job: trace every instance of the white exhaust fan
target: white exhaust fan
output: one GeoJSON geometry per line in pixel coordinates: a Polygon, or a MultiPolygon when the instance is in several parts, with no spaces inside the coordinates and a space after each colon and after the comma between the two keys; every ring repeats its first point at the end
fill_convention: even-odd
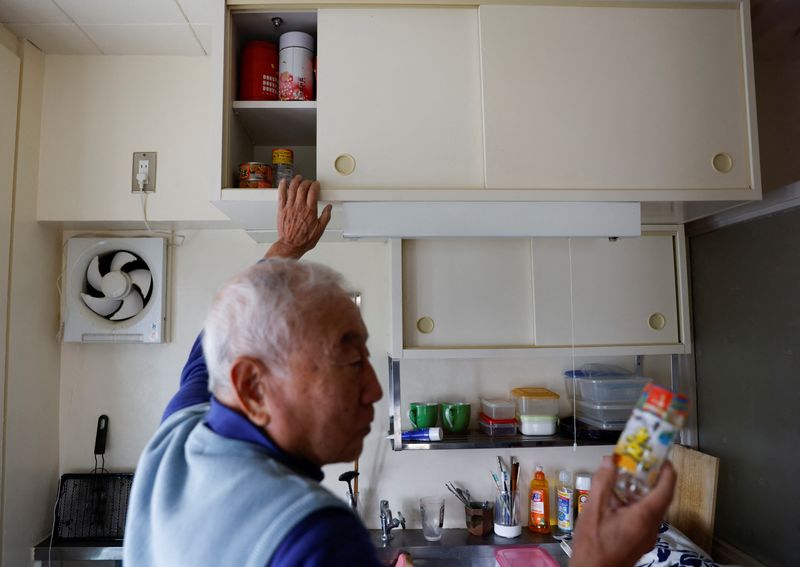
{"type": "Polygon", "coordinates": [[[65,295],[66,314],[64,342],[164,343],[165,304],[166,242],[164,238],[73,238],[68,241],[67,250],[65,295]]]}

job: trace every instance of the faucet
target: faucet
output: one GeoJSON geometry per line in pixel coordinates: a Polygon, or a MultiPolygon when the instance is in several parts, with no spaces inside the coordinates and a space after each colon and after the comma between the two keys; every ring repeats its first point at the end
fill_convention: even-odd
{"type": "Polygon", "coordinates": [[[401,525],[404,530],[406,526],[405,519],[401,513],[397,511],[397,518],[392,518],[392,513],[389,508],[389,504],[387,500],[380,500],[381,538],[383,542],[387,542],[392,539],[391,530],[401,525]]]}

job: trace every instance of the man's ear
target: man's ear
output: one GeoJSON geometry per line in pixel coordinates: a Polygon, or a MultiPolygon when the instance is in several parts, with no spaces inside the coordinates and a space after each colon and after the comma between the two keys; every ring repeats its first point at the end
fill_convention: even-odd
{"type": "Polygon", "coordinates": [[[244,356],[236,358],[231,367],[231,383],[241,412],[253,423],[263,428],[271,421],[267,408],[267,398],[269,371],[265,364],[258,359],[251,357],[244,356]]]}

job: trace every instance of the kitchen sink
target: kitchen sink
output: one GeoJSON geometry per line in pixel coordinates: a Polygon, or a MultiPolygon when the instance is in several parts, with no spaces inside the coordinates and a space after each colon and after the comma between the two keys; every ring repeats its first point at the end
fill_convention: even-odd
{"type": "Polygon", "coordinates": [[[393,539],[385,544],[381,540],[380,530],[369,530],[372,540],[382,561],[390,563],[402,549],[411,554],[415,567],[495,567],[495,551],[501,547],[538,545],[549,553],[560,566],[567,567],[569,560],[557,541],[550,536],[539,535],[524,530],[520,537],[512,539],[505,539],[492,534],[485,537],[472,536],[466,529],[445,529],[441,540],[437,542],[429,542],[423,538],[422,530],[396,530],[392,532],[393,539]]]}

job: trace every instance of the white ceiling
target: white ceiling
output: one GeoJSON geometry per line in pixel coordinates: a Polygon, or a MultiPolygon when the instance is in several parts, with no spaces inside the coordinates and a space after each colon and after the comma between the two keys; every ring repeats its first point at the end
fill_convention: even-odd
{"type": "Polygon", "coordinates": [[[214,11],[220,9],[226,0],[0,0],[0,23],[17,35],[27,39],[48,54],[125,55],[206,55],[210,53],[211,24],[214,11]]]}

